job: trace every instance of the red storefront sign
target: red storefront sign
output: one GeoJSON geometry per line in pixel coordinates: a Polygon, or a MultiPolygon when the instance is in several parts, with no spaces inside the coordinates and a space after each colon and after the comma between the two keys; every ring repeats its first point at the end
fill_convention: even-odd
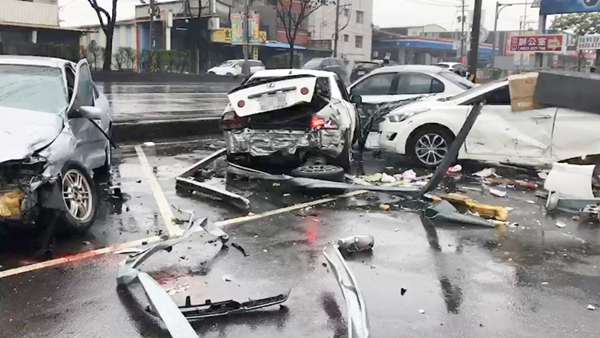
{"type": "Polygon", "coordinates": [[[563,47],[564,36],[560,34],[546,34],[544,35],[526,35],[512,36],[510,42],[510,51],[515,52],[558,52],[562,51],[563,47]]]}

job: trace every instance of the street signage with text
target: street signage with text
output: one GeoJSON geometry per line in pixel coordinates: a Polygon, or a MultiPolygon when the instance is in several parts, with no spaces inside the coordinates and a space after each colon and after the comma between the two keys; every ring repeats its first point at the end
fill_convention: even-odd
{"type": "Polygon", "coordinates": [[[564,45],[564,36],[560,34],[546,34],[542,35],[526,35],[512,36],[510,42],[510,52],[562,52],[564,45]]]}
{"type": "Polygon", "coordinates": [[[583,36],[579,37],[578,41],[578,45],[577,49],[580,50],[596,50],[600,49],[600,35],[586,35],[588,36],[583,36]]]}

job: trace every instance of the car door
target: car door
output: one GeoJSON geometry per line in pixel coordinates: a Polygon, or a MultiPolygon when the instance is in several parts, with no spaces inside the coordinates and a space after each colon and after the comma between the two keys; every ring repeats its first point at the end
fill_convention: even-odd
{"type": "Polygon", "coordinates": [[[556,160],[560,160],[588,155],[600,154],[600,134],[598,131],[600,128],[600,115],[586,112],[563,108],[558,108],[556,118],[552,142],[552,155],[556,160]]]}
{"type": "Polygon", "coordinates": [[[334,76],[335,83],[332,83],[332,88],[336,87],[336,96],[338,95],[338,91],[341,98],[341,104],[343,107],[346,118],[349,122],[349,127],[352,134],[354,134],[356,127],[358,116],[357,111],[354,105],[350,101],[347,89],[344,84],[342,80],[338,77],[334,76]]]}
{"type": "MultiPolygon", "coordinates": [[[[110,116],[104,113],[100,121],[91,121],[83,117],[69,118],[69,124],[77,143],[75,155],[75,159],[83,164],[88,168],[93,169],[100,167],[105,164],[106,156],[107,139],[97,126],[101,127],[104,130],[108,130],[110,122],[110,116]]],[[[86,60],[81,60],[77,65],[75,71],[75,79],[74,88],[69,111],[75,111],[81,107],[86,106],[94,106],[99,108],[104,112],[108,111],[102,102],[97,102],[90,70],[86,60]]],[[[67,66],[66,71],[70,71],[70,66],[67,66]]]]}
{"type": "Polygon", "coordinates": [[[471,158],[484,160],[488,158],[492,160],[498,159],[510,162],[517,162],[524,159],[548,158],[551,154],[552,134],[556,108],[551,108],[522,111],[512,111],[510,104],[510,95],[507,84],[472,99],[464,104],[469,105],[479,102],[486,102],[465,142],[466,152],[471,158]]]}

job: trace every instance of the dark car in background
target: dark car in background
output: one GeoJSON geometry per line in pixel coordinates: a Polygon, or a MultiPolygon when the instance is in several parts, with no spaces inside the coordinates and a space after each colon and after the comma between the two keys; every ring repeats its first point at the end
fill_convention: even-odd
{"type": "Polygon", "coordinates": [[[393,61],[389,61],[388,65],[385,65],[383,60],[375,60],[371,61],[361,61],[356,63],[354,68],[350,76],[350,82],[353,83],[361,77],[367,74],[376,69],[380,68],[384,66],[392,66],[397,65],[397,63],[393,61]]]}
{"type": "Polygon", "coordinates": [[[342,80],[347,83],[348,79],[348,73],[346,68],[346,63],[343,59],[331,58],[313,58],[303,65],[301,69],[320,70],[329,71],[335,73],[342,80]]]}

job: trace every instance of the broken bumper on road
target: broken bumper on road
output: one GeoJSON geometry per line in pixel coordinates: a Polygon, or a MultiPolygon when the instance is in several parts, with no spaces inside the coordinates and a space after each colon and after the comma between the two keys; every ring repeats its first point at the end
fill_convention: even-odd
{"type": "Polygon", "coordinates": [[[345,142],[344,138],[343,131],[338,129],[316,130],[307,131],[301,130],[258,130],[246,128],[242,130],[233,130],[224,132],[226,144],[229,154],[234,155],[248,154],[253,157],[265,157],[278,153],[286,157],[293,157],[307,153],[322,154],[335,158],[339,156],[343,151],[345,142]]]}
{"type": "Polygon", "coordinates": [[[207,299],[204,304],[192,305],[190,297],[186,297],[186,304],[178,307],[166,291],[148,274],[138,270],[138,267],[155,253],[163,250],[170,251],[172,247],[188,238],[196,232],[204,231],[218,238],[224,243],[228,240],[228,236],[221,230],[208,223],[208,219],[194,219],[192,214],[189,228],[179,237],[164,241],[146,249],[129,249],[118,252],[129,256],[119,264],[117,276],[117,285],[126,287],[134,283],[140,283],[150,304],[150,313],[157,315],[164,323],[173,338],[197,338],[198,336],[188,321],[205,318],[246,312],[283,303],[287,300],[290,292],[272,297],[244,302],[239,302],[232,300],[213,303],[207,299]]]}

